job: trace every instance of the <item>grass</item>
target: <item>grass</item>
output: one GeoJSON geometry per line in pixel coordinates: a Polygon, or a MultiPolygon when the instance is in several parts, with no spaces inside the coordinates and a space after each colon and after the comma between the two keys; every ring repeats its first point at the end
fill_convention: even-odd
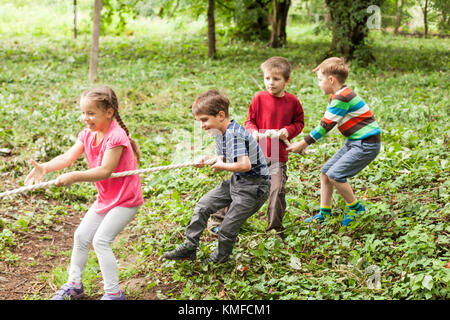
{"type": "MultiPolygon", "coordinates": [[[[117,247],[121,262],[130,254],[137,265],[127,265],[120,273],[122,281],[138,275],[148,280],[148,288],[158,288],[158,298],[188,299],[449,299],[450,269],[444,267],[449,260],[449,155],[448,144],[449,40],[402,38],[374,31],[369,38],[376,61],[369,66],[353,64],[348,83],[371,107],[383,131],[383,148],[376,160],[350,182],[368,210],[367,215],[355,226],[347,229],[339,227],[345,205],[340,197],[333,198],[336,217],[320,226],[306,226],[302,220],[319,209],[319,170],[321,165],[341,147],[343,140],[336,130],[314,147],[318,152],[305,156],[291,155],[288,165],[287,199],[288,206],[284,220],[287,236],[283,244],[264,232],[266,225],[264,207],[244,224],[231,262],[220,266],[204,267],[196,263],[160,261],[161,254],[181,242],[197,200],[227,174],[214,174],[208,169],[189,168],[141,176],[146,202],[127,232],[137,235],[117,247]]],[[[320,93],[313,70],[330,44],[330,35],[324,32],[315,35],[313,26],[298,25],[288,26],[289,43],[284,49],[269,49],[263,43],[218,39],[218,59],[208,60],[204,23],[135,20],[128,25],[126,35],[101,37],[98,82],[110,84],[119,95],[122,118],[140,144],[143,154],[142,168],[191,160],[203,152],[213,152],[213,141],[201,132],[189,111],[196,94],[213,87],[225,92],[230,97],[232,117],[241,123],[245,120],[250,99],[263,85],[259,64],[272,55],[284,55],[294,64],[294,70],[288,91],[298,96],[304,108],[306,127],[298,140],[315,127],[322,116],[328,98],[320,93]]],[[[0,173],[4,181],[0,192],[18,187],[30,169],[29,158],[45,161],[63,152],[74,142],[81,128],[77,100],[81,92],[88,87],[87,78],[90,41],[89,4],[80,0],[80,37],[74,41],[70,32],[71,8],[59,2],[48,1],[38,5],[16,0],[16,5],[1,4],[0,35],[0,147],[13,149],[13,157],[0,159],[0,173]],[[62,18],[44,22],[50,10],[62,18]],[[31,20],[18,19],[31,10],[36,12],[31,20]]],[[[68,189],[55,188],[35,192],[38,198],[3,199],[0,203],[3,225],[0,229],[0,263],[26,264],[12,255],[11,248],[20,244],[24,233],[51,228],[57,221],[58,211],[46,202],[57,199],[62,213],[67,205],[82,215],[95,198],[95,187],[90,184],[79,184],[68,189]],[[34,216],[20,199],[25,199],[36,208],[34,216]]],[[[205,234],[198,255],[201,260],[214,250],[216,243],[205,234]]],[[[95,258],[91,257],[88,267],[95,271],[83,281],[90,288],[99,281],[95,258]]],[[[59,266],[52,273],[56,288],[64,281],[66,266],[59,266]]],[[[85,160],[79,159],[69,171],[87,167],[85,160]]],[[[32,298],[46,298],[45,293],[32,298]]]]}

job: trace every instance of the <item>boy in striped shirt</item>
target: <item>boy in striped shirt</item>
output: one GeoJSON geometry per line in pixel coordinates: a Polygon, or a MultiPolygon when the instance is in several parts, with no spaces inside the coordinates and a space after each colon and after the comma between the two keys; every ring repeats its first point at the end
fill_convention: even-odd
{"type": "Polygon", "coordinates": [[[200,159],[198,167],[203,167],[205,163],[213,157],[217,160],[211,167],[214,172],[223,170],[232,172],[231,177],[209,192],[199,200],[185,234],[185,242],[174,250],[163,254],[164,259],[176,260],[183,259],[195,260],[201,234],[207,226],[207,222],[211,214],[224,207],[229,207],[218,233],[218,246],[209,258],[203,261],[204,264],[212,263],[222,263],[228,261],[242,224],[266,202],[269,193],[270,185],[270,175],[263,152],[254,137],[243,127],[229,117],[228,111],[229,101],[227,97],[215,90],[210,90],[199,95],[192,106],[192,112],[196,120],[201,123],[202,129],[206,131],[216,139],[216,156],[205,156],[200,159]]]}
{"type": "Polygon", "coordinates": [[[365,208],[355,197],[347,178],[354,176],[367,166],[378,155],[381,144],[381,130],[367,104],[349,88],[344,84],[350,70],[342,59],[334,57],[325,60],[313,70],[317,75],[320,86],[324,94],[330,94],[329,102],[324,116],[317,127],[310,132],[302,141],[293,144],[286,150],[300,153],[313,143],[320,139],[336,125],[339,130],[347,139],[344,145],[321,169],[321,208],[319,213],[304,221],[308,222],[315,220],[323,221],[328,216],[332,216],[331,208],[332,196],[334,187],[346,202],[348,207],[347,213],[341,224],[346,226],[353,222],[357,216],[365,213],[365,208]]]}

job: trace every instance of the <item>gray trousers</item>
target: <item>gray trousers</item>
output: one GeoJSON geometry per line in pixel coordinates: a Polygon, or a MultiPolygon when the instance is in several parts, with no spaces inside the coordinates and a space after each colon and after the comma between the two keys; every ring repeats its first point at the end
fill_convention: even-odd
{"type": "Polygon", "coordinates": [[[231,254],[242,224],[265,203],[269,195],[270,181],[261,177],[239,176],[232,174],[230,179],[223,182],[200,199],[196,206],[189,225],[186,230],[185,234],[186,238],[185,243],[191,247],[198,247],[201,235],[207,226],[207,222],[211,214],[224,207],[228,207],[228,210],[220,227],[218,238],[218,246],[213,253],[211,257],[217,261],[226,261],[231,254]]]}
{"type": "MultiPolygon", "coordinates": [[[[282,223],[286,208],[286,202],[285,197],[286,193],[285,186],[288,178],[287,173],[287,162],[273,162],[266,159],[269,169],[271,177],[270,192],[268,197],[267,214],[268,225],[266,231],[274,230],[282,234],[284,230],[282,223]]],[[[216,213],[212,214],[213,219],[221,222],[225,217],[228,208],[218,209],[216,213]]]]}

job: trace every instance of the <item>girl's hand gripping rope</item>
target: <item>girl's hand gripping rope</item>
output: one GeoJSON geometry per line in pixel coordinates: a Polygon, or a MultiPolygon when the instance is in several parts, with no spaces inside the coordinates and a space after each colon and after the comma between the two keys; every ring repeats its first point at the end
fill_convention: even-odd
{"type": "MultiPolygon", "coordinates": [[[[75,172],[67,173],[60,175],[57,179],[44,182],[42,182],[47,171],[45,167],[32,160],[32,162],[34,169],[29,173],[24,182],[26,185],[20,188],[3,192],[0,192],[0,199],[4,197],[25,192],[28,191],[48,187],[52,185],[61,186],[68,186],[75,182],[75,172]]],[[[183,163],[179,164],[142,169],[122,172],[118,172],[111,174],[111,178],[120,177],[137,174],[182,168],[193,166],[200,168],[204,167],[206,165],[212,165],[218,160],[219,156],[206,156],[195,162],[183,163]]]]}

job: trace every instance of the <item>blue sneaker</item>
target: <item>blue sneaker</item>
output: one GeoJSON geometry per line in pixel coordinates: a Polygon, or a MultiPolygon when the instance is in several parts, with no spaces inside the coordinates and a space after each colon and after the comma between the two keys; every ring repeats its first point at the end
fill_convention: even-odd
{"type": "Polygon", "coordinates": [[[326,217],[331,217],[333,216],[332,212],[331,214],[323,215],[322,213],[318,213],[312,217],[305,219],[304,222],[309,223],[313,221],[318,221],[320,223],[324,221],[326,217]]]}
{"type": "Polygon", "coordinates": [[[220,222],[213,220],[209,220],[208,222],[207,229],[208,231],[212,236],[217,237],[220,229],[221,222],[220,222]]]}
{"type": "Polygon", "coordinates": [[[111,294],[105,293],[101,300],[127,300],[123,292],[122,291],[118,291],[120,292],[116,294],[111,294]]]}
{"type": "Polygon", "coordinates": [[[216,235],[218,235],[220,228],[220,226],[217,226],[213,228],[212,229],[211,231],[216,235]]]}
{"type": "Polygon", "coordinates": [[[359,206],[361,207],[357,209],[359,210],[354,210],[348,209],[347,213],[343,220],[341,221],[341,225],[343,226],[347,226],[353,222],[357,217],[358,216],[364,214],[366,211],[364,206],[362,205],[359,206]]]}
{"type": "Polygon", "coordinates": [[[62,286],[61,287],[51,299],[52,300],[74,300],[84,296],[84,292],[83,285],[79,288],[74,287],[72,284],[67,283],[62,286]]]}

